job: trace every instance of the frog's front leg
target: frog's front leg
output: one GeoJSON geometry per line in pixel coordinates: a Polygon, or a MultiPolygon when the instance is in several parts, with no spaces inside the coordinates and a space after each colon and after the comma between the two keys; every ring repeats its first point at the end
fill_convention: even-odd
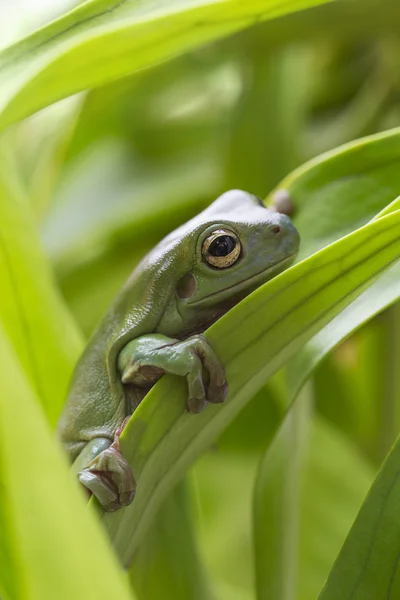
{"type": "Polygon", "coordinates": [[[126,345],[120,353],[118,359],[118,368],[124,384],[134,384],[140,387],[147,387],[155,382],[165,373],[186,377],[188,385],[188,393],[187,410],[192,413],[198,413],[204,408],[206,401],[213,403],[221,403],[226,399],[227,387],[224,369],[205,337],[201,335],[196,335],[181,341],[158,334],[152,334],[139,337],[126,345]],[[203,368],[208,372],[208,378],[204,377],[203,368]]]}
{"type": "Polygon", "coordinates": [[[134,496],[136,486],[131,467],[120,451],[119,444],[119,439],[124,426],[116,430],[114,441],[105,437],[95,438],[88,442],[74,463],[73,468],[77,473],[79,482],[97,497],[104,510],[111,512],[130,504],[134,496]]]}

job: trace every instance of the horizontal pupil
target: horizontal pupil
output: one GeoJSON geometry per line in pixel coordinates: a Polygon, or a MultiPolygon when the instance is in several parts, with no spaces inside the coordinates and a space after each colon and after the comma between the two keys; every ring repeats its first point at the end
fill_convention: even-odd
{"type": "Polygon", "coordinates": [[[221,236],[215,239],[211,244],[209,248],[209,255],[216,257],[224,257],[230,254],[234,249],[236,245],[236,241],[232,236],[224,235],[226,236],[221,236]]]}

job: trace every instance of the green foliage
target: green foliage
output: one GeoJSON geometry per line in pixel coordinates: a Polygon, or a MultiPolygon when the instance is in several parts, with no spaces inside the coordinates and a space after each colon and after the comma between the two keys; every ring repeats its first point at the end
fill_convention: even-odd
{"type": "Polygon", "coordinates": [[[320,596],[322,600],[334,599],[338,597],[371,600],[379,597],[394,598],[398,596],[400,587],[398,570],[399,542],[399,522],[398,518],[399,496],[399,453],[400,445],[398,441],[384,463],[369,493],[342,549],[325,586],[320,596]]]}
{"type": "Polygon", "coordinates": [[[121,570],[108,546],[104,535],[92,515],[85,509],[83,497],[68,471],[65,459],[54,443],[48,423],[10,345],[1,331],[0,344],[0,390],[2,400],[0,404],[0,422],[1,426],[0,445],[1,468],[0,473],[0,523],[1,527],[0,548],[1,569],[0,574],[0,593],[4,600],[24,598],[53,598],[56,591],[58,599],[92,597],[112,597],[115,593],[123,600],[131,597],[121,570]]]}
{"type": "Polygon", "coordinates": [[[166,376],[149,392],[146,402],[141,404],[126,427],[121,438],[121,447],[141,481],[134,503],[124,511],[113,515],[105,515],[104,520],[109,529],[111,538],[124,563],[128,562],[146,528],[146,520],[151,519],[162,498],[199,453],[208,447],[258,389],[319,330],[365,289],[371,281],[400,257],[400,242],[398,238],[400,211],[395,212],[374,221],[315,254],[275,278],[260,288],[212,326],[207,336],[225,365],[230,391],[227,403],[222,407],[210,407],[195,420],[185,412],[186,391],[184,382],[166,376]],[[163,404],[162,397],[171,398],[171,402],[163,404]]]}
{"type": "Polygon", "coordinates": [[[0,100],[0,126],[4,127],[62,98],[90,87],[95,87],[193,48],[203,43],[212,41],[273,17],[322,3],[327,0],[292,0],[288,3],[283,0],[249,0],[245,4],[238,0],[228,0],[223,2],[204,0],[186,0],[172,4],[162,0],[139,4],[133,0],[91,0],[6,50],[0,56],[0,78],[2,93],[0,100]]]}
{"type": "Polygon", "coordinates": [[[396,0],[290,0],[219,0],[133,1],[91,0],[0,52],[0,269],[2,288],[0,299],[0,595],[3,600],[35,600],[85,598],[288,600],[398,597],[400,491],[397,484],[399,441],[375,475],[400,429],[400,379],[397,366],[400,355],[399,271],[400,245],[400,119],[398,66],[400,9],[396,0]],[[102,514],[93,500],[87,508],[52,435],[76,360],[88,336],[132,267],[162,236],[200,210],[226,188],[243,187],[273,202],[284,189],[290,196],[302,242],[298,264],[254,292],[205,333],[228,369],[229,396],[225,406],[210,406],[196,418],[185,413],[185,383],[167,375],[151,391],[133,415],[121,439],[122,449],[133,467],[139,488],[132,506],[115,514],[102,514]],[[23,118],[83,89],[88,92],[54,106],[22,123],[23,118]],[[125,566],[132,563],[127,577],[115,557],[125,566]]]}

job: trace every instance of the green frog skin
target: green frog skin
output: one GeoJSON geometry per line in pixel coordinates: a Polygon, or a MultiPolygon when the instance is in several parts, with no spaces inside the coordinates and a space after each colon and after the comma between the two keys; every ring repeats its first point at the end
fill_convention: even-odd
{"type": "Polygon", "coordinates": [[[288,216],[265,208],[258,198],[244,191],[233,190],[223,194],[200,214],[162,240],[137,266],[94,333],[76,367],[65,407],[58,425],[57,434],[69,456],[79,480],[99,501],[105,510],[113,511],[129,504],[133,499],[136,485],[131,468],[119,449],[119,438],[125,422],[152,386],[166,373],[186,377],[188,387],[187,408],[190,413],[198,413],[209,403],[223,403],[228,392],[223,367],[202,332],[252,291],[290,265],[298,252],[299,236],[288,216]]]}

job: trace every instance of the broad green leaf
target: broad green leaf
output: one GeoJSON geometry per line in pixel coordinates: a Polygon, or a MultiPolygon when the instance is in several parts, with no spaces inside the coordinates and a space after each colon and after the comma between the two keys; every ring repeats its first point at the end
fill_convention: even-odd
{"type": "Polygon", "coordinates": [[[364,224],[398,196],[400,187],[400,129],[393,129],[386,132],[357,140],[326,153],[310,161],[286,177],[267,199],[269,204],[277,193],[285,189],[289,194],[295,207],[294,220],[301,234],[302,240],[300,252],[303,257],[346,234],[364,224]]]}
{"type": "Polygon", "coordinates": [[[85,507],[84,497],[73,479],[65,460],[55,442],[40,406],[28,384],[2,328],[0,334],[0,584],[0,595],[6,600],[68,600],[83,598],[109,599],[115,597],[124,600],[134,597],[129,593],[124,574],[119,567],[102,530],[93,515],[85,507]]]}
{"type": "Polygon", "coordinates": [[[164,591],[168,590],[168,597],[177,600],[212,600],[214,596],[210,588],[210,584],[207,580],[205,568],[201,564],[195,536],[193,511],[190,504],[191,496],[185,482],[181,482],[169,495],[158,513],[156,518],[138,549],[132,566],[130,570],[130,579],[139,600],[158,600],[166,595],[164,591]]]}
{"type": "Polygon", "coordinates": [[[310,257],[264,285],[231,311],[208,331],[207,336],[226,367],[230,390],[228,401],[222,406],[210,406],[201,414],[194,417],[184,411],[186,392],[185,382],[172,377],[165,377],[152,390],[134,414],[121,439],[121,445],[139,481],[138,490],[135,500],[124,512],[103,517],[114,544],[123,562],[127,564],[166,494],[198,455],[210,444],[265,382],[314,335],[358,295],[385,269],[400,257],[400,240],[398,234],[400,215],[399,211],[373,222],[310,257]]]}
{"type": "Polygon", "coordinates": [[[400,591],[399,557],[400,549],[400,484],[399,475],[400,453],[400,441],[398,440],[379,472],[362,507],[319,597],[320,600],[372,600],[383,599],[393,600],[399,597],[400,591]]]}
{"type": "Polygon", "coordinates": [[[177,0],[173,1],[159,0],[139,3],[135,0],[91,0],[2,52],[0,56],[0,129],[62,98],[88,88],[98,86],[203,44],[228,35],[262,21],[311,6],[321,4],[327,0],[249,0],[245,3],[240,0],[177,0]]]}
{"type": "MultiPolygon", "coordinates": [[[[312,228],[311,212],[307,212],[309,206],[324,212],[325,218],[322,223],[325,235],[335,237],[344,229],[361,218],[365,219],[371,209],[368,198],[372,199],[377,210],[382,200],[387,198],[388,189],[395,184],[398,177],[398,154],[400,146],[398,132],[394,132],[397,143],[393,144],[393,133],[387,135],[374,137],[346,146],[313,161],[288,178],[289,185],[281,184],[299,204],[298,225],[303,222],[304,212],[309,220],[308,226],[304,226],[306,254],[310,244],[318,243],[322,224],[318,218],[312,228]],[[366,198],[359,202],[357,214],[353,204],[362,189],[366,198]],[[339,221],[335,213],[338,201],[344,208],[339,221]],[[385,161],[381,166],[383,149],[388,145],[385,161]],[[363,173],[365,161],[366,154],[369,159],[368,169],[363,173]],[[341,181],[345,182],[345,188],[340,195],[341,181]],[[382,169],[388,179],[380,179],[382,169]]],[[[287,519],[291,512],[291,497],[286,511],[282,489],[291,484],[289,473],[297,461],[297,453],[291,451],[289,439],[284,433],[295,417],[293,408],[287,418],[287,425],[283,425],[281,432],[266,455],[266,468],[262,470],[258,484],[258,491],[265,505],[258,511],[262,517],[256,520],[256,527],[265,521],[268,531],[276,531],[276,535],[255,535],[260,551],[257,556],[257,564],[262,561],[258,571],[259,591],[260,597],[284,597],[288,579],[286,571],[287,561],[279,549],[290,534],[287,529],[287,519]],[[272,476],[278,464],[276,453],[286,458],[286,469],[277,469],[281,479],[272,476]],[[268,551],[275,560],[274,567],[269,573],[265,557],[268,551]],[[276,507],[277,515],[268,503],[276,507]],[[275,554],[271,548],[279,548],[275,554]],[[269,522],[268,515],[274,526],[269,522]]],[[[302,348],[287,365],[292,398],[297,394],[321,359],[338,343],[377,312],[400,297],[399,269],[397,264],[385,274],[302,348]]],[[[378,217],[397,209],[400,203],[396,200],[380,213],[378,217]]]]}
{"type": "Polygon", "coordinates": [[[0,297],[0,310],[1,320],[21,363],[41,402],[52,425],[57,421],[66,393],[72,369],[82,345],[82,340],[70,315],[53,282],[49,267],[38,242],[35,224],[29,203],[23,192],[6,152],[0,148],[0,279],[2,283],[2,291],[0,297]]]}
{"type": "MultiPolygon", "coordinates": [[[[397,184],[400,143],[397,131],[353,143],[317,159],[306,165],[289,177],[282,185],[299,204],[297,224],[305,223],[305,255],[313,245],[322,243],[322,239],[335,238],[342,231],[367,217],[372,204],[377,209],[381,208],[380,202],[387,201],[387,195],[397,184]],[[311,207],[325,216],[321,221],[318,217],[312,226],[311,207]],[[365,196],[354,207],[354,199],[360,196],[360,190],[365,196]],[[339,203],[340,219],[336,217],[339,203]]],[[[291,387],[291,400],[295,397],[317,365],[330,350],[353,331],[400,297],[399,266],[395,265],[306,344],[286,365],[291,387]]],[[[277,568],[267,578],[260,567],[258,571],[262,587],[260,597],[268,596],[272,585],[286,585],[287,579],[282,573],[284,562],[277,554],[276,559],[281,566],[281,578],[277,568]]],[[[286,535],[286,514],[284,510],[280,518],[273,519],[278,533],[272,538],[260,537],[259,545],[266,553],[279,539],[284,540],[286,535]]],[[[275,444],[287,459],[286,472],[290,470],[289,466],[298,460],[285,443],[286,438],[277,438],[275,444]]],[[[269,502],[282,495],[276,482],[272,481],[269,502]]],[[[379,214],[377,218],[399,208],[399,201],[395,200],[379,214]]],[[[265,478],[268,482],[271,470],[268,460],[274,461],[270,450],[265,458],[270,468],[265,470],[265,478]]],[[[278,501],[277,505],[280,509],[286,505],[278,501]]],[[[288,419],[294,419],[291,410],[288,419]]],[[[280,472],[285,483],[285,473],[280,472]]],[[[261,562],[266,562],[261,552],[261,562]]],[[[263,487],[263,478],[259,484],[263,487]]]]}
{"type": "MultiPolygon", "coordinates": [[[[379,218],[399,208],[400,200],[395,200],[383,208],[397,193],[400,188],[400,130],[396,129],[386,133],[359,140],[309,162],[286,179],[280,187],[287,190],[298,206],[297,225],[305,234],[303,238],[303,254],[307,255],[312,248],[320,246],[372,217],[371,212],[381,211],[375,218],[379,218]]],[[[330,351],[364,323],[396,301],[400,295],[400,265],[395,265],[313,338],[305,346],[287,365],[291,394],[293,398],[315,368],[330,351]]]]}

